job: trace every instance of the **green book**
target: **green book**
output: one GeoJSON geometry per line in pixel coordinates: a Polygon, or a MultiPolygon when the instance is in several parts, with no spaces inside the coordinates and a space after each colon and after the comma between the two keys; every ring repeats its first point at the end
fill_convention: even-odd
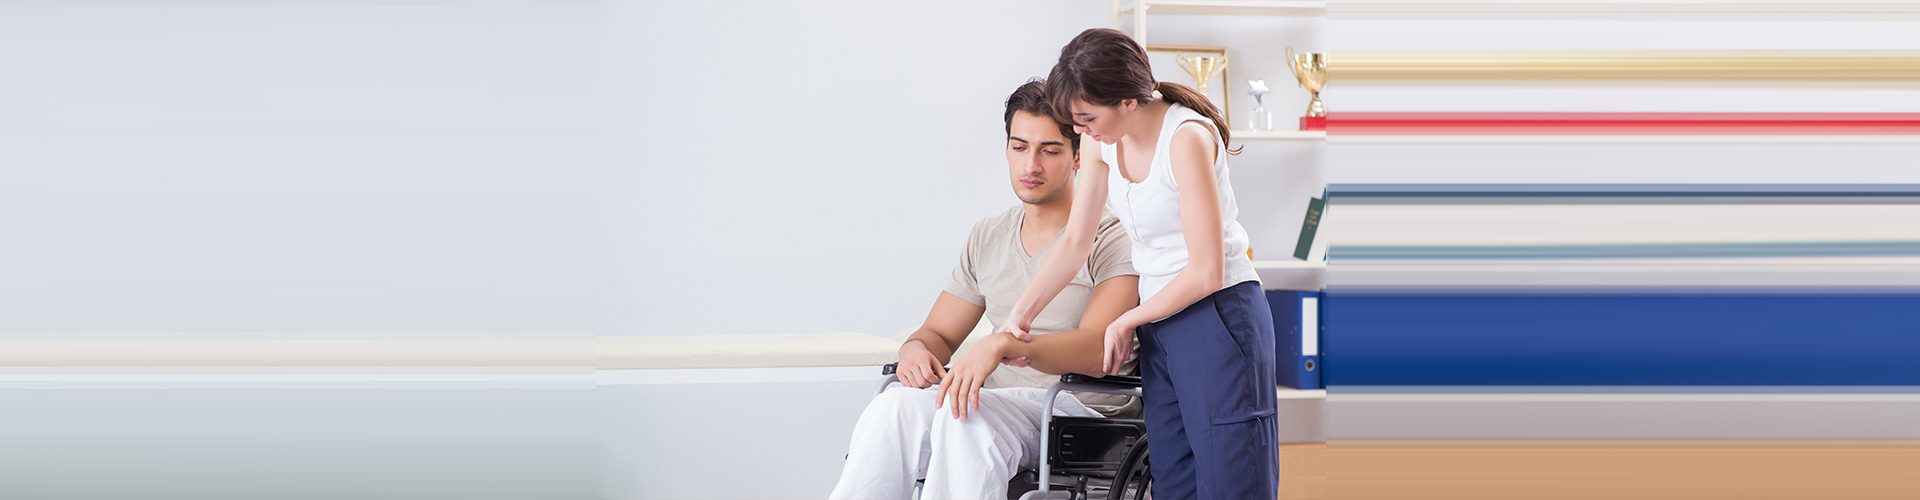
{"type": "Polygon", "coordinates": [[[1324,209],[1324,200],[1320,198],[1311,198],[1306,211],[1300,235],[1293,255],[1296,259],[1307,260],[1313,245],[1313,240],[1324,209]]]}

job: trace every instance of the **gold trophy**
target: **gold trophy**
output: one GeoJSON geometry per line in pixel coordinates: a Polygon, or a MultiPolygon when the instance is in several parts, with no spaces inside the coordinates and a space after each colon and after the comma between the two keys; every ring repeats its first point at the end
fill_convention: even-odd
{"type": "Polygon", "coordinates": [[[1203,95],[1207,94],[1209,84],[1214,74],[1223,71],[1227,66],[1227,57],[1223,54],[1217,57],[1205,56],[1182,57],[1177,54],[1175,58],[1179,66],[1191,76],[1197,84],[1196,89],[1203,95]]]}
{"type": "Polygon", "coordinates": [[[1323,104],[1318,95],[1324,87],[1328,76],[1325,53],[1304,53],[1296,54],[1292,47],[1286,47],[1285,52],[1289,65],[1289,70],[1295,75],[1301,86],[1312,92],[1312,99],[1309,104],[1306,115],[1300,119],[1300,130],[1325,130],[1327,117],[1323,104]]]}

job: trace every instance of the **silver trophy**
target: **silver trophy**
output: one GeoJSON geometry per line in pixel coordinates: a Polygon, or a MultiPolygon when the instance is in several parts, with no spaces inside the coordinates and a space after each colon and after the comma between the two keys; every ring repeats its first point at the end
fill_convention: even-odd
{"type": "Polygon", "coordinates": [[[1272,114],[1263,108],[1263,95],[1270,92],[1263,79],[1260,80],[1251,80],[1247,83],[1251,89],[1249,93],[1256,99],[1256,105],[1251,114],[1249,129],[1257,131],[1273,131],[1272,114]]]}

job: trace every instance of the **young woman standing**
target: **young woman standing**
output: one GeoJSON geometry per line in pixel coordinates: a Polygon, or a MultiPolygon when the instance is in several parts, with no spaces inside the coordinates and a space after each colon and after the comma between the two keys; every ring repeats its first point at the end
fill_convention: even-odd
{"type": "Polygon", "coordinates": [[[1105,337],[1105,368],[1111,375],[1130,352],[1137,332],[1154,497],[1162,500],[1275,498],[1278,478],[1274,341],[1274,323],[1247,251],[1248,237],[1239,223],[1227,166],[1229,127],[1207,97],[1186,86],[1154,81],[1144,48],[1117,30],[1097,29],[1084,31],[1065,46],[1048,79],[1048,95],[1061,122],[1072,123],[1083,136],[1074,203],[1064,235],[999,329],[1024,339],[1033,316],[1057,294],[1091,252],[1103,204],[1115,214],[1129,235],[1142,303],[1110,324],[1105,337]]]}

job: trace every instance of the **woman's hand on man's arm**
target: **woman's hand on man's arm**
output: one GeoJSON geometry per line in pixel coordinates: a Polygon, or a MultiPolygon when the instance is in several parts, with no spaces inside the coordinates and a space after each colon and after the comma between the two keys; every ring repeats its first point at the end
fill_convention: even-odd
{"type": "Polygon", "coordinates": [[[1011,358],[1029,357],[1031,367],[1044,373],[1057,374],[1078,373],[1091,376],[1102,376],[1103,343],[1108,329],[1124,313],[1138,305],[1138,275],[1121,275],[1103,281],[1096,286],[1080,321],[1078,329],[1033,337],[1031,341],[1022,343],[1009,343],[1003,356],[1011,358]]]}

